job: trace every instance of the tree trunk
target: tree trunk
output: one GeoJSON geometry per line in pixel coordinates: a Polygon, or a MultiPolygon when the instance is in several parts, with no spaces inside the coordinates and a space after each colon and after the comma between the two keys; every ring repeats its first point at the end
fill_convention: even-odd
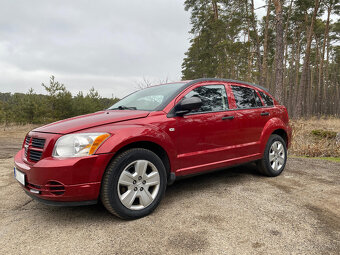
{"type": "Polygon", "coordinates": [[[327,20],[325,29],[324,38],[322,49],[321,58],[319,69],[319,74],[318,85],[319,91],[318,100],[319,104],[318,111],[320,114],[322,111],[322,109],[321,104],[325,98],[324,99],[325,94],[324,83],[325,79],[324,78],[324,62],[326,46],[326,42],[328,41],[329,33],[329,28],[331,9],[331,4],[328,8],[327,20]]]}
{"type": "Polygon", "coordinates": [[[310,61],[311,44],[312,40],[312,36],[316,17],[319,7],[319,0],[316,0],[313,14],[310,26],[308,31],[306,47],[305,55],[304,59],[303,68],[301,76],[300,84],[298,92],[297,100],[297,104],[295,110],[295,117],[301,117],[303,112],[304,107],[305,97],[307,95],[303,95],[303,92],[305,92],[308,80],[308,69],[310,61]]]}
{"type": "Polygon", "coordinates": [[[282,1],[284,0],[274,0],[275,9],[276,17],[276,39],[275,60],[275,96],[277,100],[281,103],[283,103],[283,59],[284,55],[283,34],[283,25],[282,8],[283,4],[282,1]]]}
{"type": "MultiPolygon", "coordinates": [[[[295,57],[295,78],[294,101],[294,105],[298,104],[297,103],[299,87],[299,79],[300,67],[301,49],[300,35],[301,29],[298,29],[297,36],[297,49],[295,57]]],[[[295,107],[293,112],[292,110],[292,114],[295,118],[295,107]]]]}
{"type": "Polygon", "coordinates": [[[270,14],[271,0],[268,0],[267,8],[267,12],[265,24],[264,37],[263,52],[262,71],[262,85],[267,87],[268,86],[267,81],[267,67],[268,69],[267,63],[267,59],[268,41],[268,36],[269,18],[270,14]]]}
{"type": "MultiPolygon", "coordinates": [[[[320,110],[322,102],[322,100],[319,100],[321,92],[320,89],[320,84],[318,81],[318,85],[316,87],[316,91],[314,99],[315,104],[314,107],[314,113],[318,115],[320,114],[320,110]]],[[[320,59],[320,63],[322,57],[320,53],[319,45],[319,41],[317,37],[315,35],[316,47],[316,60],[320,59]]],[[[320,64],[319,66],[319,76],[320,74],[320,64]]]]}
{"type": "MultiPolygon", "coordinates": [[[[256,22],[254,8],[254,0],[251,0],[251,5],[252,5],[251,9],[252,21],[251,23],[255,34],[255,44],[257,56],[258,75],[258,82],[260,85],[264,85],[263,84],[261,77],[262,70],[261,63],[261,55],[260,46],[260,42],[258,34],[256,22]]],[[[248,0],[247,1],[248,3],[248,0]]]]}
{"type": "MultiPolygon", "coordinates": [[[[329,78],[329,57],[330,43],[329,36],[327,42],[326,59],[326,70],[325,75],[324,89],[324,94],[325,106],[328,106],[328,96],[329,78]]],[[[328,109],[327,108],[329,107],[326,107],[325,111],[326,113],[328,109]]],[[[335,82],[334,85],[336,86],[335,82]]],[[[336,78],[335,81],[336,83],[336,78]]]]}
{"type": "Polygon", "coordinates": [[[285,28],[284,37],[284,45],[285,49],[284,54],[284,62],[283,79],[284,97],[284,105],[288,106],[288,87],[286,83],[288,76],[286,79],[287,74],[287,70],[288,52],[288,45],[287,41],[289,24],[291,12],[292,8],[293,0],[291,0],[289,7],[285,28]]]}
{"type": "Polygon", "coordinates": [[[294,72],[293,72],[295,56],[297,49],[296,51],[297,42],[296,37],[296,32],[295,30],[293,37],[292,49],[289,67],[290,72],[289,70],[288,77],[289,75],[288,88],[289,88],[287,96],[288,102],[288,112],[290,117],[292,117],[292,104],[294,96],[294,85],[293,87],[294,81],[294,72]]]}
{"type": "Polygon", "coordinates": [[[212,0],[212,3],[214,15],[214,19],[217,20],[218,20],[218,8],[216,0],[212,0]]]}

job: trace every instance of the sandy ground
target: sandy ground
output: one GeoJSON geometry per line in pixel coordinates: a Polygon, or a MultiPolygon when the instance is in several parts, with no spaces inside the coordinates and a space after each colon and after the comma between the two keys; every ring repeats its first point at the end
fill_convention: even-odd
{"type": "Polygon", "coordinates": [[[49,207],[32,200],[27,196],[13,177],[13,154],[21,145],[23,138],[0,137],[0,254],[161,254],[340,254],[340,164],[326,161],[297,158],[289,158],[285,172],[277,178],[268,178],[258,175],[253,164],[242,166],[178,181],[167,189],[165,197],[157,210],[150,216],[134,221],[123,221],[111,215],[100,205],[77,207],[49,207]]]}

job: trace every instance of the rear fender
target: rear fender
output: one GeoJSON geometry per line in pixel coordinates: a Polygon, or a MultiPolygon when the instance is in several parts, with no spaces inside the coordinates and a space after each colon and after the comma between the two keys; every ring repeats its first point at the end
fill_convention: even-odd
{"type": "Polygon", "coordinates": [[[274,131],[278,129],[283,129],[288,135],[287,128],[287,127],[283,121],[279,118],[276,117],[269,120],[264,127],[262,133],[261,132],[260,145],[260,149],[261,155],[263,155],[266,145],[270,136],[274,131]]]}

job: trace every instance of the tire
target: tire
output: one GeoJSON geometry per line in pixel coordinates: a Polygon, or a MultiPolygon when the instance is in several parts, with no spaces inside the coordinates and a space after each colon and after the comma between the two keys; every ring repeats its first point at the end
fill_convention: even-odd
{"type": "Polygon", "coordinates": [[[286,144],[282,137],[278,135],[274,134],[270,136],[266,145],[263,157],[261,160],[257,161],[257,165],[258,171],[262,174],[270,177],[274,177],[280,175],[284,169],[286,164],[287,158],[287,151],[286,144]]]}
{"type": "Polygon", "coordinates": [[[141,148],[132,148],[118,155],[108,166],[104,174],[102,181],[100,198],[103,204],[108,211],[121,218],[129,220],[143,217],[153,212],[160,202],[165,192],[167,184],[166,171],[162,161],[154,152],[141,148]]]}

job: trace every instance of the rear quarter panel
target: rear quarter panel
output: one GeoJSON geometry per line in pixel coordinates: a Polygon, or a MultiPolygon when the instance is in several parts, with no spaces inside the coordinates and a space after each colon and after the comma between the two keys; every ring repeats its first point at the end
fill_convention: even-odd
{"type": "Polygon", "coordinates": [[[265,147],[270,136],[274,131],[280,129],[284,130],[287,134],[287,144],[288,148],[290,146],[291,136],[291,129],[289,125],[289,121],[287,111],[285,107],[281,105],[275,105],[275,107],[271,108],[269,108],[271,117],[265,125],[261,134],[260,143],[260,148],[261,154],[263,154],[265,149],[265,147]]]}

